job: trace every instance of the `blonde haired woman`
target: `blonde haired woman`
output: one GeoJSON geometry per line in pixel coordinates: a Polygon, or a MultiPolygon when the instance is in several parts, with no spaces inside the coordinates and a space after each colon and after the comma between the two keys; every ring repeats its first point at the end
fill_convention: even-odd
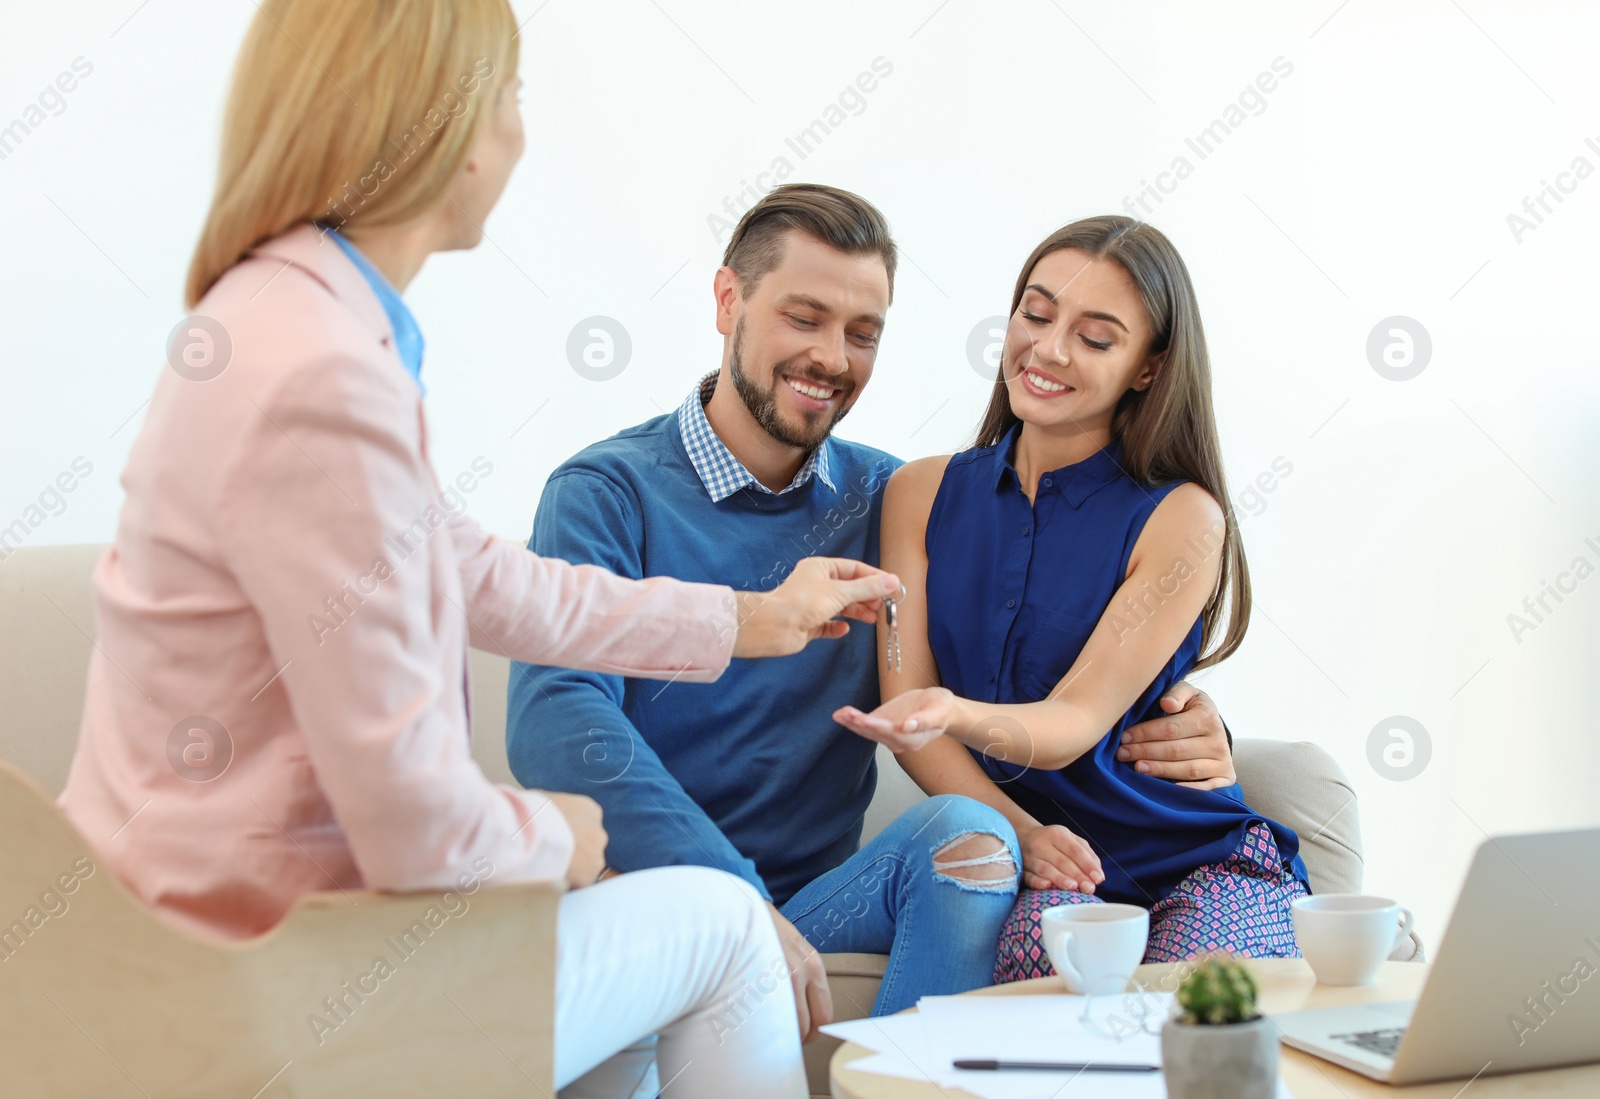
{"type": "Polygon", "coordinates": [[[733,997],[768,985],[786,963],[771,921],[755,893],[734,877],[699,868],[670,868],[597,880],[604,865],[605,830],[591,799],[493,786],[469,755],[465,671],[469,643],[528,661],[663,678],[714,680],[732,658],[783,654],[849,629],[840,617],[871,621],[896,579],[855,563],[813,559],[765,596],[663,580],[637,582],[539,557],[490,535],[445,502],[432,470],[420,382],[422,335],[399,296],[431,252],[473,247],[523,148],[515,24],[506,0],[266,0],[243,43],[225,121],[218,189],[189,273],[187,346],[172,348],[123,478],[127,496],[113,545],[96,569],[99,634],[76,756],[61,805],[120,878],[163,915],[195,933],[237,938],[268,931],[302,893],[336,888],[451,889],[471,877],[499,882],[565,877],[559,922],[555,1063],[562,1095],[621,1095],[649,1085],[653,1059],[679,1095],[804,1095],[795,1006],[786,996],[742,997],[737,1029],[716,1025],[733,997]],[[195,756],[193,728],[210,742],[195,756]]]}

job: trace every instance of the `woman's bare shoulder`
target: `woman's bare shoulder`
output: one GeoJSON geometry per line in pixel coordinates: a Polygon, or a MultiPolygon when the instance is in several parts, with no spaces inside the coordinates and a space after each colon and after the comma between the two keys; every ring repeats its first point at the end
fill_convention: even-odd
{"type": "Polygon", "coordinates": [[[885,508],[925,515],[930,509],[952,455],[947,454],[916,459],[901,466],[891,477],[886,488],[885,508]]]}

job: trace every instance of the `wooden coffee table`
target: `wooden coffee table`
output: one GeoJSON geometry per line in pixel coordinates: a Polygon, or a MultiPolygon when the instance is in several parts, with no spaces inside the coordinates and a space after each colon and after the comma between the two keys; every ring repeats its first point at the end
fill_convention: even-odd
{"type": "MultiPolygon", "coordinates": [[[[1600,1064],[1502,1076],[1483,1076],[1470,1083],[1460,1080],[1413,1086],[1402,1092],[1284,1045],[1281,1055],[1281,1073],[1296,1099],[1351,1099],[1402,1094],[1408,1099],[1448,1099],[1468,1090],[1467,1099],[1500,1099],[1513,1096],[1600,1096],[1600,1064]]],[[[1416,998],[1427,972],[1426,964],[1388,962],[1372,986],[1348,988],[1318,985],[1303,959],[1268,959],[1249,962],[1259,983],[1261,1007],[1268,1013],[1363,1002],[1416,998]]],[[[871,1051],[853,1043],[844,1043],[831,1061],[831,1090],[836,1099],[928,1099],[971,1094],[963,1090],[944,1090],[931,1082],[903,1079],[852,1069],[851,1062],[871,1055],[871,1051]]],[[[980,990],[970,995],[1040,995],[1064,992],[1059,979],[1047,978],[980,990]]],[[[1175,964],[1141,966],[1136,976],[1151,990],[1173,990],[1175,964]]]]}

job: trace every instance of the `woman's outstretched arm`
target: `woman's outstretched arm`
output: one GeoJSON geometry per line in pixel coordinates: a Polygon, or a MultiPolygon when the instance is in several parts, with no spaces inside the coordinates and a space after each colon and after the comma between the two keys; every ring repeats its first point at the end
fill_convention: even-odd
{"type": "MultiPolygon", "coordinates": [[[[929,514],[949,456],[915,460],[894,473],[886,487],[881,528],[881,567],[899,577],[907,592],[897,609],[898,631],[902,655],[900,671],[888,665],[884,622],[879,623],[878,661],[881,697],[890,699],[909,691],[940,687],[939,673],[928,640],[925,590],[927,573],[926,534],[929,514]]],[[[1035,889],[1054,888],[1093,893],[1096,883],[1104,880],[1099,859],[1085,841],[1061,825],[1044,825],[1021,808],[979,766],[964,746],[941,735],[922,748],[896,755],[901,767],[927,795],[960,794],[991,806],[1007,818],[1017,833],[1023,856],[1024,886],[1035,889]]]]}
{"type": "Polygon", "coordinates": [[[994,759],[1044,770],[1064,767],[1094,746],[1139,697],[1175,653],[1216,588],[1221,556],[1196,552],[1196,545],[1220,545],[1214,534],[1225,522],[1222,509],[1209,493],[1190,483],[1173,490],[1153,512],[1134,548],[1125,579],[1077,659],[1046,700],[1029,704],[996,705],[960,698],[942,687],[928,686],[894,695],[870,715],[847,706],[834,715],[845,726],[898,752],[920,749],[943,733],[994,759]],[[1140,607],[1139,618],[1124,611],[1125,599],[1140,607]]]}

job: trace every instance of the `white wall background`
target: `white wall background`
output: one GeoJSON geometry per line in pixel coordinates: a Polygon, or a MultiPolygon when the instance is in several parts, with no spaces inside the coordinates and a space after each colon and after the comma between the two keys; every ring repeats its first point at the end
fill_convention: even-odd
{"type": "MultiPolygon", "coordinates": [[[[1195,170],[1148,215],[1182,250],[1196,280],[1208,330],[1225,448],[1256,581],[1257,617],[1243,651],[1204,679],[1238,735],[1314,740],[1336,756],[1359,788],[1371,888],[1409,901],[1435,943],[1473,851],[1486,833],[1598,823],[1593,659],[1600,641],[1600,578],[1585,577],[1535,629],[1515,638],[1506,618],[1581,558],[1600,568],[1600,361],[1593,338],[1600,143],[1600,74],[1592,62],[1600,15],[1592,5],[1490,2],[1114,5],[1072,0],[752,3],[519,1],[529,149],[478,251],[433,259],[407,295],[427,334],[429,399],[441,476],[486,455],[496,467],[470,501],[488,527],[524,539],[546,472],[584,444],[677,405],[695,377],[718,362],[709,284],[722,247],[707,217],[787,154],[796,180],[828,182],[862,192],[888,214],[906,256],[875,380],[843,431],[909,458],[962,446],[975,426],[989,387],[968,361],[968,333],[1005,307],[1018,264],[1045,233],[1078,216],[1114,211],[1182,154],[1195,170]],[[574,323],[597,313],[618,319],[632,336],[632,360],[613,381],[585,380],[564,353],[574,323]],[[1384,379],[1367,360],[1368,332],[1394,314],[1416,319],[1432,337],[1432,359],[1412,381],[1384,379]],[[893,72],[803,161],[785,146],[880,56],[893,72]],[[1294,70],[1203,162],[1186,145],[1281,56],[1294,70]],[[1421,773],[1401,781],[1370,760],[1392,714],[1422,724],[1421,773]],[[1506,219],[1547,181],[1571,190],[1520,240],[1506,219]],[[1257,499],[1240,494],[1279,457],[1293,470],[1257,499]]],[[[254,6],[241,0],[91,0],[0,9],[0,127],[23,113],[80,56],[93,71],[0,160],[0,527],[31,515],[30,544],[109,539],[122,495],[117,478],[180,310],[180,284],[209,196],[225,80],[254,6]],[[57,515],[27,510],[78,456],[94,466],[57,515]]]]}

